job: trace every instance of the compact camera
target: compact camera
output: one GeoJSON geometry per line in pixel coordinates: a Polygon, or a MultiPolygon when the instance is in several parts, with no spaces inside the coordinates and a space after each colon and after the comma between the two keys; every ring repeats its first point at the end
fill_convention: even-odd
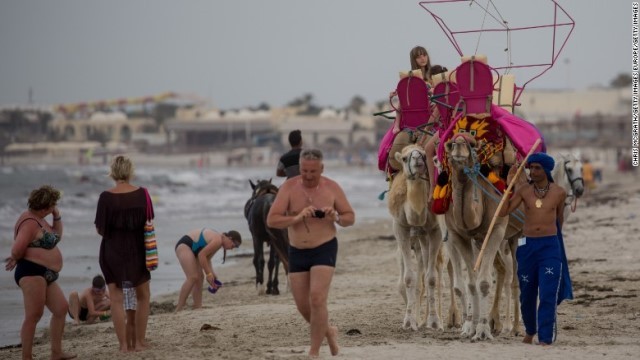
{"type": "Polygon", "coordinates": [[[314,212],[313,217],[320,219],[324,218],[325,216],[325,212],[321,210],[317,209],[314,212]]]}

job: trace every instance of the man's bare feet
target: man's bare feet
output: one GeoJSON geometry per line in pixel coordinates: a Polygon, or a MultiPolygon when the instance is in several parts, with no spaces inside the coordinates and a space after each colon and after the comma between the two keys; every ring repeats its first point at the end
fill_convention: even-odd
{"type": "Polygon", "coordinates": [[[62,360],[73,359],[77,357],[77,355],[76,354],[68,353],[61,353],[63,354],[53,355],[52,353],[51,360],[62,360]]]}
{"type": "Polygon", "coordinates": [[[326,336],[328,344],[330,348],[331,355],[335,356],[338,355],[339,351],[339,347],[337,341],[338,332],[338,328],[335,326],[330,326],[327,332],[327,336],[326,336]]]}
{"type": "Polygon", "coordinates": [[[533,335],[525,334],[523,341],[523,343],[528,344],[532,344],[533,342],[533,335]]]}

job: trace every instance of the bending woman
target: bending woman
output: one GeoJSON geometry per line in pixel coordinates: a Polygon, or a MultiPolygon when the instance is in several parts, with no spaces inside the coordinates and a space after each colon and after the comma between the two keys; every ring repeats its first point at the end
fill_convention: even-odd
{"type": "Polygon", "coordinates": [[[176,255],[185,274],[186,278],[181,288],[178,301],[175,312],[182,310],[186,303],[189,293],[191,293],[193,298],[193,309],[198,309],[202,307],[202,295],[203,279],[206,278],[207,282],[214,288],[218,287],[214,282],[217,277],[211,264],[211,260],[215,253],[222,248],[224,250],[223,263],[226,258],[226,251],[239,247],[242,241],[240,234],[236,231],[232,230],[225,233],[219,233],[211,229],[205,228],[191,230],[178,241],[175,248],[176,255]]]}

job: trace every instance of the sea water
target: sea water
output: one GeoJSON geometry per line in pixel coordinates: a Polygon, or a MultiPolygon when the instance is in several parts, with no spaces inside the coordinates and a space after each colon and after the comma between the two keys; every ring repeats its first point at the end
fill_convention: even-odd
{"type": "MultiPolygon", "coordinates": [[[[185,278],[174,252],[175,244],[182,235],[194,228],[210,227],[218,231],[238,230],[244,239],[242,248],[229,252],[226,264],[241,262],[253,267],[251,257],[234,257],[233,254],[253,253],[250,233],[243,212],[244,206],[251,194],[249,180],[268,179],[273,178],[273,183],[279,186],[285,179],[274,177],[275,167],[160,168],[139,166],[132,184],[147,187],[153,199],[155,214],[155,224],[160,262],[158,269],[151,273],[151,293],[153,297],[178,291],[185,278]]],[[[59,247],[63,255],[64,266],[57,281],[66,296],[72,291],[79,291],[90,286],[92,277],[101,273],[98,261],[101,238],[96,232],[94,224],[96,206],[100,193],[114,185],[108,174],[108,166],[10,166],[0,167],[0,257],[5,258],[10,255],[16,218],[27,208],[27,200],[31,190],[45,184],[51,185],[64,192],[58,204],[64,225],[63,237],[59,247]]],[[[386,202],[378,200],[378,195],[388,187],[383,174],[373,167],[351,167],[335,164],[326,164],[324,175],[336,180],[342,187],[356,212],[358,221],[388,217],[386,202]]],[[[15,284],[13,272],[0,271],[0,346],[19,343],[19,333],[24,316],[23,299],[20,288],[15,284]]],[[[38,324],[39,328],[48,327],[50,314],[46,309],[44,315],[38,324]]],[[[222,254],[218,253],[212,261],[216,268],[222,266],[222,254]]]]}

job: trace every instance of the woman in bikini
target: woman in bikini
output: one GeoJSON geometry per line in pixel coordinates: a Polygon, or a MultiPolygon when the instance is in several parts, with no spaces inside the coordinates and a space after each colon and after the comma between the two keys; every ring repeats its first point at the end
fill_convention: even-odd
{"type": "Polygon", "coordinates": [[[28,210],[22,213],[15,224],[14,237],[15,241],[11,251],[11,256],[6,259],[6,270],[10,271],[15,269],[14,277],[17,285],[22,289],[24,299],[25,317],[21,330],[22,354],[23,359],[33,359],[33,345],[36,326],[42,316],[45,305],[52,314],[50,325],[51,347],[51,359],[74,359],[76,355],[62,352],[62,337],[64,332],[65,320],[68,309],[68,303],[61,289],[56,281],[63,265],[63,260],[60,250],[57,246],[61,238],[63,230],[62,218],[56,205],[60,197],[60,192],[49,186],[43,186],[32,191],[28,200],[28,210]],[[52,223],[48,222],[45,217],[52,214],[52,223]]]}
{"type": "Polygon", "coordinates": [[[217,277],[211,264],[211,260],[214,254],[221,248],[224,250],[223,263],[226,258],[226,251],[239,247],[242,241],[240,234],[236,231],[232,230],[225,233],[219,233],[214,230],[206,228],[191,230],[178,241],[175,248],[176,255],[185,274],[186,278],[181,288],[178,301],[175,312],[182,310],[186,303],[189,293],[191,293],[193,298],[193,309],[198,309],[202,307],[202,295],[203,279],[206,279],[209,285],[216,290],[218,286],[215,282],[217,277]]]}

